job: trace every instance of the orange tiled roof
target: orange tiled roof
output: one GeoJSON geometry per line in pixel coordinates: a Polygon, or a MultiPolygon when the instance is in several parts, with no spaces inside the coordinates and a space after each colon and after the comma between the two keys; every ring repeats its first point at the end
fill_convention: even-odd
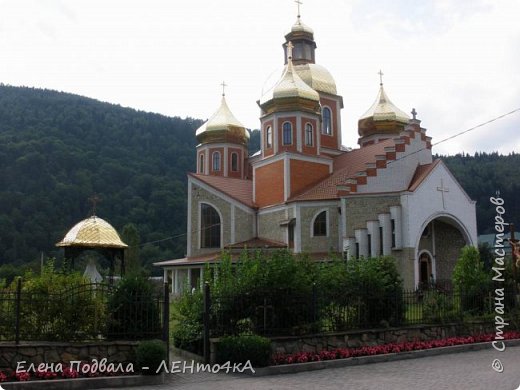
{"type": "Polygon", "coordinates": [[[419,186],[433,170],[440,162],[440,159],[436,159],[433,163],[418,166],[416,170],[408,188],[409,191],[415,191],[419,186]]]}
{"type": "Polygon", "coordinates": [[[394,141],[390,139],[372,145],[365,146],[343,154],[334,158],[333,172],[330,176],[311,188],[306,190],[302,193],[291,198],[289,201],[325,200],[338,198],[336,185],[344,184],[347,179],[355,177],[356,173],[366,169],[366,163],[376,163],[376,155],[385,155],[384,147],[394,146],[394,141]]]}
{"type": "Polygon", "coordinates": [[[250,207],[255,207],[253,200],[253,187],[252,180],[248,180],[224,177],[197,174],[193,173],[188,173],[188,175],[197,179],[243,204],[250,207]]]}

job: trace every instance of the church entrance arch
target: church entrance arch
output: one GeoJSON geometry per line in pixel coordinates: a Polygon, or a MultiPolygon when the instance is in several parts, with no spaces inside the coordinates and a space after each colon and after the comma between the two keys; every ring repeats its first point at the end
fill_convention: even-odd
{"type": "Polygon", "coordinates": [[[422,287],[429,286],[434,282],[437,287],[445,289],[450,289],[453,270],[458,259],[462,248],[467,245],[474,245],[466,228],[455,216],[443,213],[430,216],[423,224],[416,240],[416,244],[415,251],[416,255],[415,264],[415,287],[422,287]]]}

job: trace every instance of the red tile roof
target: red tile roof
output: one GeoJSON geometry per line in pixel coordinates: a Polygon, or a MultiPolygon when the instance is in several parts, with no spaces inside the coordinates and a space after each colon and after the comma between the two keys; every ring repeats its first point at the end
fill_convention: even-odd
{"type": "Polygon", "coordinates": [[[409,191],[415,191],[419,186],[440,162],[442,160],[438,159],[432,163],[418,166],[416,170],[408,188],[409,191]]]}
{"type": "Polygon", "coordinates": [[[356,173],[366,169],[366,163],[376,163],[376,155],[385,155],[384,147],[394,146],[394,141],[390,139],[384,141],[345,153],[334,158],[333,172],[330,176],[311,188],[306,190],[302,193],[291,198],[289,201],[325,200],[338,198],[336,185],[344,184],[347,179],[355,177],[356,173]]]}
{"type": "Polygon", "coordinates": [[[252,180],[247,180],[215,176],[204,175],[192,173],[188,173],[188,175],[201,181],[213,188],[225,194],[243,204],[250,207],[255,207],[253,200],[253,187],[252,180]]]}

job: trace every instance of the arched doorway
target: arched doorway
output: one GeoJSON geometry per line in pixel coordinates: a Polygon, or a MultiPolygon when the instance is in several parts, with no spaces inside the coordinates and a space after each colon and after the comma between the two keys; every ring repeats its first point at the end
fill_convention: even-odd
{"type": "Polygon", "coordinates": [[[424,251],[419,255],[419,287],[423,289],[428,289],[432,285],[434,280],[433,272],[432,257],[428,252],[424,251]]]}

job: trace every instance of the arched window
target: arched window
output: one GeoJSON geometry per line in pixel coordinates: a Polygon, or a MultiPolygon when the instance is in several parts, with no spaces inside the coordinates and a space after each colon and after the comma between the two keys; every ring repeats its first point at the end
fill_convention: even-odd
{"type": "Polygon", "coordinates": [[[268,126],[266,129],[266,148],[271,148],[272,146],[272,130],[271,126],[268,126]]]}
{"type": "Polygon", "coordinates": [[[331,112],[329,108],[325,107],[324,107],[322,111],[322,118],[323,124],[322,133],[327,135],[331,135],[332,133],[332,123],[331,112]]]}
{"type": "Polygon", "coordinates": [[[220,171],[221,161],[220,156],[220,152],[214,152],[212,156],[213,162],[213,171],[220,171]]]}
{"type": "Polygon", "coordinates": [[[327,211],[323,211],[317,215],[314,220],[313,225],[313,236],[327,236],[327,211]]]}
{"type": "Polygon", "coordinates": [[[221,234],[220,217],[216,209],[209,205],[202,202],[201,207],[201,233],[201,248],[220,248],[221,234]]]}
{"type": "Polygon", "coordinates": [[[286,121],[283,125],[283,145],[288,145],[292,144],[292,127],[291,123],[287,122],[286,121]]]}
{"type": "Polygon", "coordinates": [[[233,172],[237,172],[238,170],[238,154],[233,152],[231,155],[231,169],[233,172]]]}
{"type": "Polygon", "coordinates": [[[199,173],[204,173],[204,155],[202,154],[200,154],[199,161],[199,173]]]}
{"type": "Polygon", "coordinates": [[[311,124],[307,123],[305,127],[305,145],[308,146],[313,146],[313,128],[311,124]]]}

